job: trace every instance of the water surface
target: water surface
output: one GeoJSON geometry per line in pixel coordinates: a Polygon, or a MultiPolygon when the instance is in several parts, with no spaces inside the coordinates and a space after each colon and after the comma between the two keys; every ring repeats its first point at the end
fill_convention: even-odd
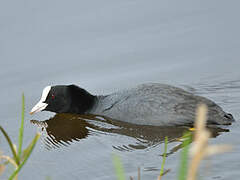
{"type": "MultiPolygon", "coordinates": [[[[184,88],[196,94],[210,98],[223,107],[224,110],[233,114],[236,120],[234,124],[214,131],[214,138],[210,139],[210,144],[234,144],[234,151],[213,157],[209,160],[205,160],[201,168],[202,179],[238,179],[239,175],[240,157],[239,134],[240,130],[239,121],[240,93],[239,29],[239,2],[218,0],[208,1],[147,1],[105,1],[37,1],[0,1],[0,73],[1,81],[0,106],[1,124],[16,143],[18,132],[21,109],[21,92],[26,94],[26,111],[28,112],[39,99],[43,88],[48,85],[57,84],[76,84],[87,89],[94,94],[106,94],[121,89],[132,87],[140,83],[151,82],[167,83],[184,88]]],[[[32,116],[26,114],[24,141],[24,146],[28,143],[37,131],[43,130],[43,134],[28,162],[22,171],[18,179],[44,179],[49,176],[53,179],[115,179],[112,161],[112,152],[116,153],[121,157],[127,176],[136,177],[138,166],[142,171],[142,179],[155,179],[159,173],[163,148],[163,138],[167,134],[171,140],[168,150],[168,156],[166,162],[166,168],[171,170],[164,179],[176,179],[178,170],[181,149],[177,147],[182,144],[176,140],[184,130],[180,128],[172,129],[167,129],[131,126],[124,124],[106,121],[100,117],[69,117],[65,114],[57,118],[54,113],[43,112],[32,116]],[[71,119],[68,123],[65,119],[71,119]]],[[[6,154],[10,153],[5,140],[0,140],[0,147],[6,154]]]]}

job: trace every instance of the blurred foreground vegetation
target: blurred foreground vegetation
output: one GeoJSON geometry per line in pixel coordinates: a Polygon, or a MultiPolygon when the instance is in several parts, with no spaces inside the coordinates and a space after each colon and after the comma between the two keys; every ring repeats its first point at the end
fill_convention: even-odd
{"type": "Polygon", "coordinates": [[[22,105],[21,120],[21,124],[19,129],[18,146],[18,147],[14,144],[9,136],[2,126],[0,126],[0,130],[5,138],[9,146],[12,153],[12,157],[5,155],[4,156],[2,152],[0,152],[0,176],[5,170],[7,165],[9,164],[13,165],[15,169],[12,173],[8,179],[10,180],[15,179],[15,180],[18,179],[18,175],[20,171],[29,158],[32,152],[34,147],[38,140],[40,136],[40,133],[36,133],[35,137],[32,140],[29,144],[24,150],[22,147],[24,131],[24,125],[25,105],[25,98],[23,93],[22,95],[22,105]]]}
{"type": "MultiPolygon", "coordinates": [[[[207,111],[207,106],[201,103],[197,109],[196,119],[195,124],[193,129],[194,131],[194,135],[191,131],[184,133],[181,139],[182,141],[182,147],[181,158],[179,168],[179,173],[176,179],[181,180],[196,180],[197,173],[200,163],[204,158],[214,154],[222,153],[227,151],[231,151],[232,147],[228,145],[208,145],[208,141],[211,136],[210,131],[207,130],[206,125],[207,115],[206,117],[207,111]],[[193,140],[192,146],[190,148],[190,144],[193,140]]],[[[126,176],[124,170],[121,160],[118,156],[114,154],[113,159],[114,166],[115,168],[116,176],[118,180],[126,180],[126,176]]],[[[168,169],[164,171],[164,166],[165,166],[167,150],[168,139],[166,136],[164,144],[164,150],[160,173],[157,179],[160,180],[164,179],[164,175],[170,171],[168,169]]],[[[138,172],[137,179],[139,180],[141,179],[140,174],[140,168],[138,168],[138,172]]],[[[133,180],[133,177],[129,177],[130,180],[133,180]]]]}

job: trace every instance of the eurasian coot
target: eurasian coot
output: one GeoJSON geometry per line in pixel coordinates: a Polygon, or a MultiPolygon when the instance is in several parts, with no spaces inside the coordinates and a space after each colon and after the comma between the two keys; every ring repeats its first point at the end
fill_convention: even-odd
{"type": "Polygon", "coordinates": [[[234,121],[233,116],[224,112],[221,107],[212,101],[206,98],[192,94],[180,88],[174,87],[169,85],[156,83],[149,83],[140,85],[134,88],[124,90],[107,95],[93,95],[81,88],[75,85],[66,85],[48,86],[44,88],[41,99],[31,110],[30,114],[44,110],[59,113],[93,114],[104,116],[108,117],[112,119],[141,125],[168,126],[193,124],[195,118],[195,112],[198,104],[203,103],[208,106],[208,123],[211,124],[223,124],[221,125],[230,124],[234,121]]]}

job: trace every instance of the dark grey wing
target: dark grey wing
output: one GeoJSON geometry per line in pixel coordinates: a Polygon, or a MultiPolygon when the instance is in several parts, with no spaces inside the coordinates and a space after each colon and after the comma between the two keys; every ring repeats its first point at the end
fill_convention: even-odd
{"type": "Polygon", "coordinates": [[[163,84],[144,84],[132,89],[109,95],[110,96],[103,97],[100,103],[95,110],[96,114],[107,116],[114,119],[131,123],[136,124],[148,125],[163,126],[182,125],[191,124],[194,122],[196,109],[198,104],[203,103],[207,105],[209,109],[209,115],[208,122],[216,124],[226,124],[227,119],[225,117],[226,113],[217,105],[212,101],[202,97],[193,95],[193,94],[185,91],[185,90],[171,86],[163,84]]]}

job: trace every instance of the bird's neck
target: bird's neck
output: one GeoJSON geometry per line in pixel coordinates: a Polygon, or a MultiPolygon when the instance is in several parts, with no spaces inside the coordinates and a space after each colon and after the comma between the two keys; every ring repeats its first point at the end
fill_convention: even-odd
{"type": "Polygon", "coordinates": [[[70,89],[71,93],[70,93],[72,97],[71,98],[71,104],[70,113],[85,114],[89,112],[90,112],[94,105],[97,99],[97,97],[91,94],[85,90],[76,86],[73,85],[70,89]]]}

